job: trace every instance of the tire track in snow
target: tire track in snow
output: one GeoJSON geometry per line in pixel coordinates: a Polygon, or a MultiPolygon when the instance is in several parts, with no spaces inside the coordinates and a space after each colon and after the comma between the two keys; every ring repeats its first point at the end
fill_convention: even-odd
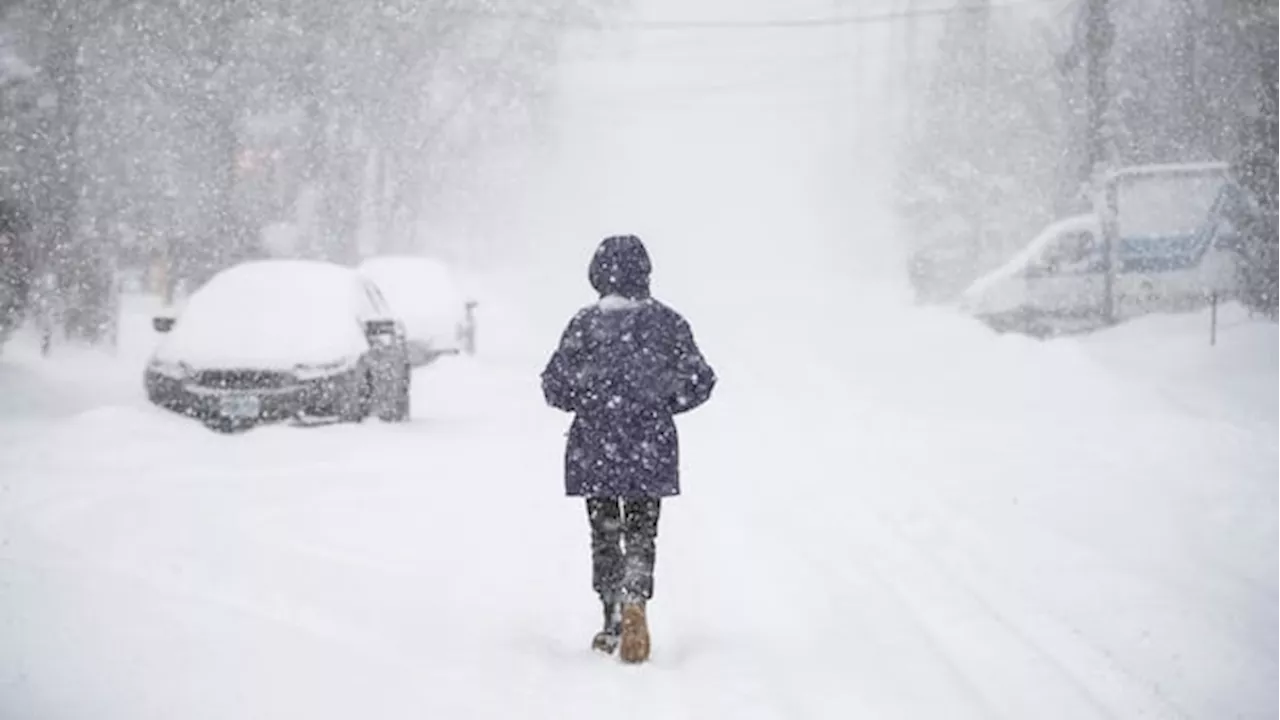
{"type": "Polygon", "coordinates": [[[647,669],[673,673],[668,678],[677,689],[679,716],[693,718],[716,717],[773,718],[811,717],[785,680],[794,670],[785,659],[796,654],[787,642],[779,643],[779,625],[790,628],[794,606],[774,590],[792,577],[787,568],[778,568],[773,554],[754,552],[754,531],[736,503],[715,493],[720,484],[696,470],[702,462],[686,463],[686,495],[666,503],[658,544],[656,595],[650,609],[655,651],[647,669]]]}
{"type": "MultiPolygon", "coordinates": [[[[1189,589],[1194,594],[1201,594],[1208,599],[1204,605],[1205,607],[1213,607],[1213,597],[1220,601],[1233,597],[1237,598],[1244,597],[1248,597],[1249,593],[1242,588],[1243,596],[1238,592],[1231,592],[1228,585],[1213,582],[1213,577],[1216,577],[1217,573],[1209,575],[1196,575],[1197,582],[1188,584],[1188,580],[1169,577],[1163,572],[1164,578],[1162,581],[1177,592],[1171,594],[1166,592],[1163,597],[1185,597],[1189,589]]],[[[1145,682],[1136,675],[1132,674],[1129,669],[1119,665],[1115,655],[1109,651],[1096,645],[1098,639],[1088,639],[1071,625],[1070,629],[1079,634],[1080,641],[1087,643],[1092,648],[1094,655],[1103,659],[1110,657],[1111,661],[1115,663],[1118,670],[1123,670],[1140,685],[1146,685],[1146,687],[1152,687],[1153,683],[1149,682],[1145,682]]],[[[1170,692],[1176,692],[1176,687],[1167,687],[1162,691],[1157,691],[1166,702],[1167,711],[1177,714],[1185,714],[1185,707],[1181,707],[1176,703],[1169,700],[1170,696],[1170,692]]],[[[1197,442],[1192,449],[1193,451],[1197,448],[1207,448],[1216,456],[1220,456],[1225,450],[1204,439],[1200,434],[1193,434],[1197,438],[1197,442]]],[[[1207,620],[1211,623],[1223,626],[1228,629],[1232,624],[1229,619],[1219,618],[1211,613],[1207,620]]],[[[1141,565],[1134,565],[1130,561],[1130,570],[1137,570],[1133,578],[1143,577],[1149,574],[1149,568],[1145,568],[1141,565]]],[[[1139,409],[1147,409],[1152,405],[1151,396],[1147,396],[1147,401],[1142,401],[1142,397],[1135,398],[1138,402],[1139,409]]],[[[1207,689],[1208,694],[1198,700],[1202,702],[1207,701],[1213,702],[1212,689],[1211,684],[1210,687],[1206,688],[1202,688],[1202,692],[1207,689]]],[[[1097,455],[1094,459],[1095,461],[1115,463],[1115,457],[1109,457],[1101,455],[1097,455]]],[[[1098,450],[1098,443],[1085,443],[1084,447],[1086,451],[1091,451],[1097,454],[1098,450]]],[[[1238,619],[1244,623],[1258,623],[1258,616],[1250,614],[1248,619],[1242,618],[1238,619]]],[[[1114,562],[1108,562],[1104,560],[1095,565],[1101,568],[1110,568],[1114,566],[1114,562]]],[[[921,467],[926,471],[936,471],[937,466],[937,462],[921,467]]],[[[1019,537],[1017,533],[1010,532],[1004,537],[1005,542],[1009,542],[1011,538],[1019,537]]],[[[1247,673],[1257,675],[1259,670],[1253,669],[1243,669],[1247,673]]],[[[1249,625],[1239,625],[1234,629],[1243,630],[1247,630],[1249,625]]],[[[951,549],[959,552],[959,547],[964,547],[964,543],[957,543],[957,547],[951,549]]],[[[1254,629],[1258,626],[1267,626],[1264,620],[1260,625],[1254,624],[1254,629]]],[[[882,494],[878,492],[873,492],[869,494],[875,497],[882,494]]],[[[1233,679],[1229,673],[1227,677],[1234,680],[1239,678],[1238,674],[1233,679]]],[[[1272,612],[1268,611],[1261,616],[1270,616],[1272,612]]],[[[982,583],[978,582],[976,587],[982,587],[986,589],[982,583]]],[[[1152,492],[1160,492],[1160,489],[1153,487],[1152,492]]],[[[1247,647],[1247,644],[1242,643],[1239,647],[1247,647]]],[[[1237,635],[1240,639],[1244,639],[1244,635],[1237,635]]],[[[1241,705],[1248,705],[1248,701],[1244,701],[1241,705]]],[[[1257,601],[1257,596],[1253,596],[1252,600],[1257,601]]],[[[1259,692],[1254,687],[1254,693],[1259,692]]],[[[1236,607],[1236,605],[1228,605],[1231,607],[1236,607]]],[[[1123,427],[1120,432],[1125,432],[1123,427]]],[[[1166,428],[1165,433],[1170,432],[1166,428]]],[[[874,433],[872,437],[877,437],[874,433]]],[[[995,584],[995,579],[991,581],[995,584]]],[[[1257,693],[1253,695],[1257,698],[1257,693]]],[[[1257,606],[1255,602],[1253,606],[1257,606]]]]}
{"type": "MultiPolygon", "coordinates": [[[[897,520],[888,519],[890,514],[881,512],[885,522],[895,525],[903,537],[918,536],[912,541],[922,554],[931,558],[937,567],[1010,618],[1021,618],[1015,621],[1043,647],[1055,649],[1053,654],[1072,666],[1076,675],[1096,689],[1096,694],[1113,698],[1111,705],[1126,707],[1132,702],[1153,707],[1167,717],[1188,718],[1200,715],[1170,693],[1180,687],[1164,688],[1159,680],[1144,675],[1133,668],[1133,658],[1121,659],[1122,650],[1109,646],[1102,638],[1088,633],[1053,604],[1053,599],[1018,582],[1015,575],[983,571],[977,548],[985,548],[987,558],[1000,556],[998,543],[983,530],[982,524],[960,512],[946,509],[938,500],[916,497],[907,517],[897,520]],[[934,537],[928,548],[919,536],[927,533],[934,537]],[[1098,668],[1107,668],[1120,678],[1110,678],[1098,668]],[[928,505],[932,510],[921,510],[921,505],[928,505]]],[[[1059,549],[1057,556],[1088,555],[1090,566],[1107,569],[1114,566],[1114,558],[1100,554],[1089,546],[1074,544],[1071,552],[1059,549]]],[[[1115,574],[1122,582],[1153,582],[1184,591],[1188,586],[1160,577],[1153,578],[1137,567],[1115,574]]],[[[1237,632],[1214,615],[1196,614],[1195,620],[1213,625],[1221,631],[1237,632]]],[[[1275,666],[1274,656],[1257,654],[1255,659],[1275,666]]],[[[1038,526],[1022,528],[1022,532],[1034,534],[1049,532],[1038,526]]],[[[1238,660],[1241,671],[1247,673],[1254,663],[1238,660]]],[[[1185,597],[1177,593],[1160,597],[1185,597]]],[[[1058,536],[1070,544],[1069,538],[1058,536]]]]}
{"type": "MultiPolygon", "coordinates": [[[[1280,620],[1279,608],[1270,590],[1248,577],[1233,578],[1234,572],[1217,557],[1207,557],[1196,543],[1188,542],[1188,529],[1202,528],[1193,516],[1181,516],[1178,505],[1200,510],[1204,484],[1177,482],[1168,476],[1186,467],[1188,459],[1180,455],[1163,460],[1168,466],[1145,464],[1116,472],[1116,457],[1095,443],[1077,443],[1069,438],[1065,440],[1064,457],[1070,457],[1066,472],[1037,480],[1042,487],[1057,482],[1074,482],[1074,475],[1112,474],[1119,483],[1115,490],[1129,492],[1128,497],[1089,501],[1089,513],[1095,508],[1112,512],[1121,508],[1126,513],[1110,519],[1127,524],[1131,512],[1146,512],[1149,502],[1157,502],[1155,519],[1163,519],[1167,527],[1161,528],[1172,547],[1138,535],[1138,543],[1113,538],[1104,546],[1088,532],[1097,521],[1089,518],[1084,530],[1078,528],[1080,507],[1057,508],[1056,502],[1081,502],[1083,497],[1039,497],[1037,503],[1019,505],[1019,513],[997,503],[988,503],[988,511],[1011,524],[1005,530],[1006,536],[1032,538],[1055,537],[1065,556],[1077,556],[1086,550],[1095,567],[1125,569],[1132,578],[1145,578],[1170,590],[1169,597],[1202,597],[1204,608],[1229,600],[1232,607],[1248,607],[1251,618],[1280,620]],[[1185,571],[1188,555],[1203,557],[1204,563],[1196,574],[1185,571]],[[1178,492],[1185,496],[1172,506],[1156,498],[1178,492]],[[1029,523],[1026,513],[1038,509],[1041,523],[1029,523]],[[1160,478],[1160,482],[1148,482],[1142,486],[1134,486],[1135,478],[1160,478]],[[1177,573],[1180,560],[1184,573],[1177,573]]],[[[988,474],[1027,473],[1028,478],[1036,477],[1037,468],[988,466],[983,453],[973,457],[962,456],[959,463],[978,461],[977,484],[937,481],[938,492],[927,493],[922,485],[914,492],[903,491],[919,506],[925,495],[950,496],[947,506],[974,506],[962,500],[977,489],[979,500],[994,491],[1017,498],[1021,490],[1018,484],[989,484],[979,480],[988,474]]],[[[1222,617],[1209,620],[1231,631],[1252,634],[1252,630],[1233,627],[1222,617]]],[[[1226,477],[1252,478],[1250,472],[1219,467],[1226,477]]],[[[919,486],[917,479],[905,477],[893,487],[919,486]]],[[[916,474],[935,471],[930,463],[911,467],[916,474]]],[[[976,528],[983,524],[971,511],[963,511],[976,528]]],[[[1194,438],[1217,451],[1217,445],[1192,432],[1194,438]]],[[[1170,445],[1162,435],[1158,447],[1170,445]]],[[[1239,497],[1240,489],[1233,486],[1230,491],[1239,497]]],[[[1275,650],[1266,651],[1275,661],[1275,650]]],[[[999,547],[992,536],[991,548],[999,547]]]]}
{"type": "MultiPolygon", "coordinates": [[[[976,690],[983,678],[975,675],[970,664],[959,662],[958,657],[973,657],[973,651],[967,648],[955,656],[957,632],[937,627],[937,616],[954,611],[950,606],[976,608],[986,619],[989,634],[978,636],[989,643],[992,632],[1024,650],[1006,650],[1011,662],[1018,657],[1031,660],[1030,668],[1019,668],[1010,674],[1023,673],[1030,680],[1040,677],[1041,697],[1046,693],[1042,667],[1058,679],[1066,694],[1059,704],[1077,709],[1063,713],[1062,717],[1112,717],[1112,712],[1080,677],[1049,649],[1048,645],[1028,629],[1026,620],[1018,622],[993,604],[991,600],[947,571],[880,515],[867,515],[865,510],[846,503],[838,505],[845,516],[833,515],[837,510],[821,503],[806,504],[804,513],[796,512],[794,499],[774,498],[763,501],[767,510],[759,511],[753,527],[769,527],[766,518],[781,511],[794,515],[787,526],[864,528],[854,539],[838,533],[830,534],[830,545],[848,551],[850,541],[865,549],[856,554],[864,558],[864,566],[884,589],[898,600],[933,644],[941,658],[945,658],[958,681],[970,687],[973,703],[992,715],[1002,693],[976,690]],[[929,605],[918,598],[941,595],[953,597],[951,603],[929,605]],[[895,557],[894,562],[879,561],[884,557],[895,557]]],[[[822,467],[829,478],[831,467],[847,466],[840,444],[829,446],[820,444],[822,452],[808,452],[811,464],[822,467]]],[[[813,566],[826,568],[832,577],[848,576],[848,566],[812,552],[791,538],[792,549],[802,551],[813,566]]],[[[813,491],[821,482],[806,482],[800,492],[813,491]]],[[[1035,682],[1009,683],[1036,688],[1035,682]]],[[[1026,716],[1013,709],[1009,717],[1026,716]]],[[[868,500],[860,496],[854,501],[857,505],[868,500]]],[[[1034,710],[1035,703],[1025,706],[1021,710],[1034,710]]],[[[821,431],[809,437],[816,439],[823,436],[821,431]]]]}
{"type": "MultiPolygon", "coordinates": [[[[857,566],[866,572],[861,574],[874,588],[874,592],[851,593],[846,586],[851,576],[846,565],[840,564],[841,571],[829,572],[834,565],[830,559],[812,551],[801,551],[813,568],[827,568],[827,586],[831,588],[830,577],[842,577],[844,581],[839,589],[832,588],[832,608],[839,611],[832,615],[859,618],[860,631],[847,627],[831,628],[837,635],[851,640],[866,636],[870,621],[864,618],[874,612],[881,622],[877,623],[876,632],[885,633],[885,624],[893,625],[899,642],[907,637],[914,637],[927,649],[933,664],[943,667],[943,674],[957,690],[958,697],[967,701],[963,709],[941,701],[930,714],[940,713],[944,705],[949,717],[969,717],[994,718],[1000,715],[988,694],[980,689],[972,676],[941,641],[938,635],[913,607],[902,588],[887,579],[883,573],[864,563],[857,566]]],[[[920,666],[914,661],[911,665],[913,671],[908,678],[900,678],[911,682],[921,680],[914,671],[920,666]]],[[[880,649],[892,649],[898,645],[881,640],[880,649]]],[[[937,678],[931,678],[931,682],[920,685],[933,685],[937,678]]],[[[916,713],[912,712],[902,717],[914,717],[916,713]]]]}
{"type": "MultiPolygon", "coordinates": [[[[1079,629],[1054,616],[1054,622],[1062,624],[1057,633],[1052,627],[1049,614],[1014,602],[1010,594],[993,592],[998,581],[988,576],[981,585],[961,576],[916,540],[899,524],[891,520],[879,510],[875,510],[876,522],[893,534],[936,572],[979,604],[988,616],[1057,670],[1079,695],[1086,699],[1101,718],[1129,717],[1133,701],[1123,696],[1132,694],[1128,687],[1109,694],[1111,702],[1104,702],[1095,682],[1108,682],[1104,677],[1088,682],[1084,675],[1098,675],[1097,666],[1108,667],[1129,679],[1131,685],[1138,686],[1143,682],[1117,663],[1114,657],[1089,641],[1079,629]],[[1077,663],[1067,660],[1066,656],[1075,656],[1077,663]]],[[[1156,717],[1188,717],[1156,688],[1150,688],[1153,698],[1144,697],[1137,700],[1147,706],[1155,699],[1156,717]]],[[[1149,717],[1151,708],[1144,708],[1139,714],[1149,717]]]]}
{"type": "MultiPolygon", "coordinates": [[[[1086,557],[1097,566],[1116,570],[1116,574],[1132,578],[1140,577],[1147,583],[1160,586],[1180,598],[1198,597],[1200,607],[1215,607],[1241,603],[1241,593],[1247,596],[1242,602],[1253,607],[1249,614],[1256,616],[1267,614],[1276,603],[1276,594],[1255,579],[1242,574],[1232,567],[1215,562],[1197,553],[1197,547],[1187,548],[1179,557],[1183,562],[1193,565],[1202,582],[1195,582],[1179,577],[1168,566],[1141,562],[1129,555],[1111,552],[1096,546],[1051,523],[1039,523],[1002,519],[1009,534],[1025,537],[1041,537],[1058,546],[1064,556],[1086,557]],[[1214,582],[1204,582],[1204,578],[1211,578],[1214,582]]],[[[910,502],[929,505],[935,518],[939,515],[947,515],[951,520],[941,521],[953,531],[963,535],[970,546],[983,544],[988,550],[998,548],[990,534],[978,530],[979,522],[969,513],[943,501],[941,497],[930,498],[914,494],[910,502]],[[965,529],[962,533],[957,527],[963,524],[965,529]]],[[[1238,640],[1252,634],[1219,615],[1205,617],[1206,622],[1238,640]]],[[[1267,652],[1257,652],[1255,660],[1275,662],[1274,642],[1267,652]]]]}
{"type": "MultiPolygon", "coordinates": [[[[901,604],[941,657],[945,658],[990,717],[1020,718],[1024,717],[1103,718],[1117,717],[1062,661],[987,598],[941,567],[904,535],[873,511],[858,511],[843,519],[849,526],[863,529],[854,542],[863,547],[861,568],[875,577],[901,604]],[[1045,668],[1060,680],[1056,693],[1039,668],[1045,668]],[[1005,646],[998,656],[980,657],[995,646],[1005,646]],[[1019,694],[1019,688],[1034,688],[1034,700],[1019,694]],[[1058,702],[1045,703],[1047,697],[1058,695],[1058,702]],[[978,627],[962,627],[970,623],[978,627]]],[[[849,573],[848,566],[825,560],[834,573],[849,573]]]]}
{"type": "MultiPolygon", "coordinates": [[[[811,715],[824,716],[834,708],[857,703],[875,708],[877,716],[912,717],[915,712],[952,717],[992,717],[994,707],[924,624],[910,613],[899,588],[876,575],[861,576],[862,582],[839,581],[844,572],[833,568],[831,560],[809,549],[814,536],[796,537],[794,531],[803,528],[810,532],[831,526],[824,511],[811,518],[796,509],[820,506],[825,498],[800,491],[797,497],[777,498],[762,489],[765,485],[790,483],[798,469],[779,457],[758,453],[743,454],[720,442],[698,466],[691,466],[690,477],[710,473],[718,480],[709,490],[723,506],[717,516],[720,529],[729,517],[746,529],[737,555],[750,558],[750,565],[742,570],[746,586],[767,576],[770,587],[746,594],[747,601],[763,613],[788,612],[802,616],[785,629],[786,646],[823,653],[814,659],[822,669],[829,660],[829,681],[843,675],[840,685],[820,686],[808,674],[803,682],[794,674],[780,673],[772,682],[785,684],[788,693],[805,700],[811,715]],[[861,586],[871,597],[848,598],[848,588],[861,586]],[[866,602],[874,603],[875,612],[868,612],[866,602]],[[921,695],[915,687],[931,688],[921,695]],[[885,631],[886,622],[896,631],[885,631]]],[[[771,429],[755,429],[760,435],[740,433],[743,426],[739,420],[740,434],[734,438],[736,448],[767,448],[771,429]]],[[[820,535],[824,550],[834,552],[845,549],[842,542],[820,535]]],[[[717,411],[742,415],[741,408],[721,408],[717,411]]]]}

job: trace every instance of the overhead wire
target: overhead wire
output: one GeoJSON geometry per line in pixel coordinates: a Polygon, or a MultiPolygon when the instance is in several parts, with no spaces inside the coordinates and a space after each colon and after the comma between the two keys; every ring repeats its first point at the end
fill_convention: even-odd
{"type": "MultiPolygon", "coordinates": [[[[1003,2],[984,4],[962,4],[946,7],[934,7],[911,10],[787,19],[757,20],[606,20],[598,23],[569,18],[559,18],[547,13],[466,12],[478,17],[496,20],[520,19],[532,24],[549,24],[569,28],[603,31],[633,30],[654,31],[710,30],[716,31],[787,29],[816,29],[858,25],[887,23],[924,18],[939,18],[960,14],[971,14],[1031,7],[1065,6],[1077,0],[1007,0],[1003,2]]],[[[660,94],[664,95],[735,94],[775,85],[795,86],[781,78],[754,78],[744,82],[698,86],[632,88],[625,93],[630,96],[660,94]]],[[[853,55],[844,53],[812,54],[802,59],[814,61],[847,59],[853,55]]],[[[776,61],[776,58],[760,57],[760,61],[776,61]]]]}
{"type": "Polygon", "coordinates": [[[506,20],[516,19],[570,28],[602,30],[628,29],[662,31],[701,30],[744,30],[824,28],[851,25],[880,23],[931,17],[941,17],[959,13],[977,13],[1008,10],[1025,7],[1068,4],[1075,0],[1010,0],[1005,2],[982,5],[962,5],[876,13],[865,13],[806,18],[759,20],[607,20],[595,22],[571,18],[558,18],[547,13],[494,12],[454,9],[438,11],[447,14],[462,15],[477,19],[506,20]]]}
{"type": "Polygon", "coordinates": [[[851,25],[880,23],[920,18],[945,16],[957,13],[977,13],[1039,5],[1060,4],[1062,0],[1019,0],[1011,2],[997,3],[986,5],[965,5],[868,14],[857,14],[810,18],[764,20],[726,20],[702,21],[694,20],[682,21],[644,20],[607,23],[604,27],[663,31],[686,30],[728,30],[822,28],[851,25]]]}
{"type": "Polygon", "coordinates": [[[470,18],[499,20],[519,19],[561,27],[587,29],[639,29],[643,31],[684,31],[688,29],[711,29],[715,31],[732,31],[736,29],[807,28],[821,28],[892,22],[922,18],[936,18],[959,13],[986,13],[995,10],[1011,10],[1033,6],[1062,5],[1070,0],[1006,0],[1005,3],[970,4],[875,13],[861,13],[813,18],[742,20],[603,20],[599,22],[573,18],[558,18],[546,13],[513,13],[501,12],[489,13],[458,9],[442,10],[446,14],[465,15],[470,18]]]}

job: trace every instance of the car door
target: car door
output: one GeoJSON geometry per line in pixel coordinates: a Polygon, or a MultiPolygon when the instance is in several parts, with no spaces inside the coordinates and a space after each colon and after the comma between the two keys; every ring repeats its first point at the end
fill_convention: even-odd
{"type": "Polygon", "coordinates": [[[1065,329],[1088,321],[1097,315],[1103,303],[1105,258],[1099,238],[1092,230],[1077,229],[1064,232],[1046,246],[1039,257],[1029,265],[1026,272],[1028,303],[1033,312],[1047,322],[1065,329]]]}

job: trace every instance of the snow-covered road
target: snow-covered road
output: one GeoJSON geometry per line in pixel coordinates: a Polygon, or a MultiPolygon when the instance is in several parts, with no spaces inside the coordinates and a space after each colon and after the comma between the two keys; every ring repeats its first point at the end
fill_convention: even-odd
{"type": "MultiPolygon", "coordinates": [[[[1156,318],[1086,339],[1044,343],[994,335],[946,312],[907,308],[892,280],[901,275],[886,191],[885,136],[864,137],[858,176],[843,175],[841,135],[886,124],[828,102],[848,37],[764,30],[667,34],[601,45],[622,56],[567,68],[553,164],[528,181],[527,207],[489,218],[537,249],[482,297],[479,357],[446,361],[416,374],[413,423],[265,429],[227,437],[146,406],[139,375],[151,341],[143,306],[128,317],[117,357],[62,350],[46,361],[20,341],[0,356],[0,720],[323,718],[931,718],[1275,718],[1277,695],[1277,332],[1228,310],[1217,347],[1207,347],[1204,317],[1156,318]],[[575,304],[586,301],[586,258],[603,232],[638,231],[655,251],[655,292],[687,315],[721,380],[713,401],[680,421],[686,494],[663,505],[650,664],[629,668],[587,650],[598,620],[583,507],[562,497],[561,455],[567,419],[542,405],[536,376],[575,304]]],[[[809,17],[831,13],[831,2],[643,2],[651,19],[809,17]]]]}
{"type": "MultiPolygon", "coordinates": [[[[767,362],[731,351],[714,358],[725,380],[715,402],[684,421],[688,492],[667,504],[660,542],[653,662],[630,669],[586,650],[597,613],[590,586],[586,524],[579,504],[559,497],[562,418],[540,405],[533,353],[499,353],[419,371],[413,424],[264,429],[228,438],[145,406],[128,356],[98,360],[98,379],[117,390],[73,404],[8,407],[0,433],[0,718],[462,717],[621,717],[1160,718],[1274,717],[1276,693],[1276,422],[1190,413],[1162,387],[1137,385],[1112,364],[1127,341],[1151,337],[1131,328],[1086,343],[997,340],[955,319],[915,319],[915,336],[945,338],[950,354],[930,361],[925,342],[894,362],[865,353],[859,372],[839,376],[819,362],[772,394],[767,362]]],[[[75,355],[42,363],[22,348],[0,368],[0,382],[20,381],[33,405],[90,362],[75,355]]],[[[1259,353],[1275,327],[1245,323],[1226,333],[1216,354],[1259,353]]],[[[1200,339],[1183,324],[1184,358],[1200,339]]],[[[1265,356],[1251,379],[1265,392],[1265,356]]],[[[1185,379],[1206,394],[1213,376],[1185,379]]]]}

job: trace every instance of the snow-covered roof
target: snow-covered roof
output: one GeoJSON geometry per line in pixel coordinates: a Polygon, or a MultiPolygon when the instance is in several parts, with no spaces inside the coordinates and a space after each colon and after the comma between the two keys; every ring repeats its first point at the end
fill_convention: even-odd
{"type": "Polygon", "coordinates": [[[185,362],[194,367],[222,367],[260,369],[291,369],[295,364],[328,362],[361,354],[368,346],[356,320],[359,314],[359,286],[353,270],[327,262],[285,259],[247,262],[219,273],[192,295],[170,334],[160,344],[156,356],[168,360],[185,362]]]}

